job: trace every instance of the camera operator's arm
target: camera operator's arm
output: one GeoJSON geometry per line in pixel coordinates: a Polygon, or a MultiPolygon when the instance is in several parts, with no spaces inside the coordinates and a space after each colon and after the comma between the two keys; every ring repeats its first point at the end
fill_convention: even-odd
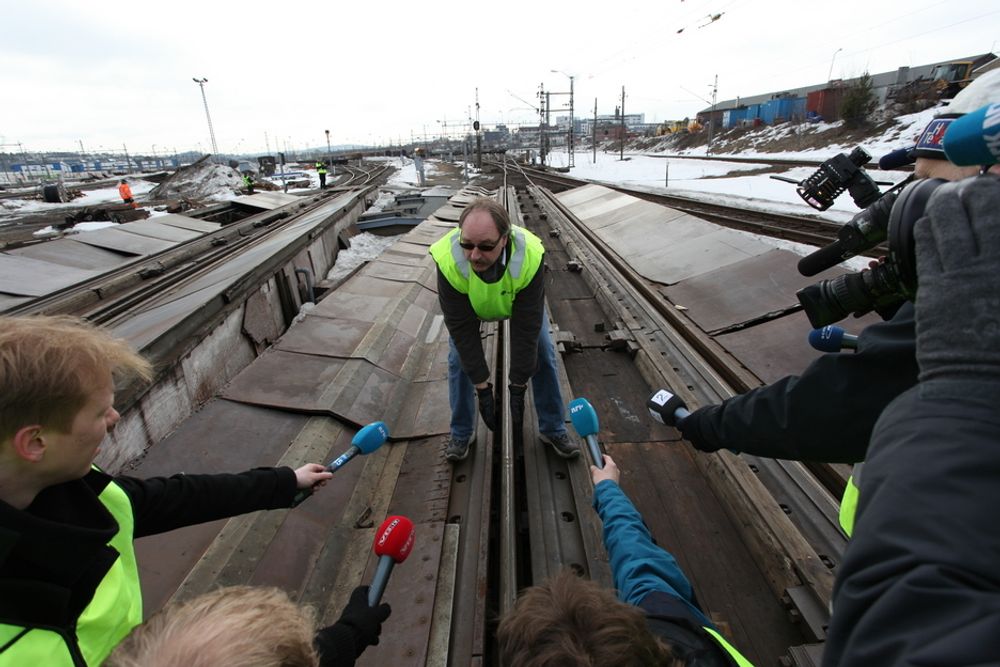
{"type": "Polygon", "coordinates": [[[1000,179],[980,177],[940,187],[915,229],[919,285],[916,298],[917,352],[921,382],[889,406],[876,425],[862,483],[855,532],[840,569],[835,591],[833,616],[823,664],[950,665],[995,664],[1000,651],[1000,577],[1000,540],[995,509],[1000,503],[1000,341],[1000,179]]]}
{"type": "Polygon", "coordinates": [[[871,431],[878,416],[890,401],[916,382],[917,369],[914,357],[914,326],[912,304],[905,304],[890,321],[873,324],[860,332],[857,353],[825,354],[811,363],[800,376],[790,376],[714,405],[698,409],[680,423],[679,430],[699,450],[710,452],[725,448],[760,456],[797,460],[852,463],[864,460],[871,431]]]}

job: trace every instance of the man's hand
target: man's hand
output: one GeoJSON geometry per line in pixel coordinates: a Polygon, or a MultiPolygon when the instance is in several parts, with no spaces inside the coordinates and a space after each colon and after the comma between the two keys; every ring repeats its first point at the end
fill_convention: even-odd
{"type": "Polygon", "coordinates": [[[476,389],[478,401],[479,412],[487,428],[492,431],[496,431],[496,418],[495,401],[493,391],[493,386],[490,382],[484,387],[476,389]]]}
{"type": "Polygon", "coordinates": [[[610,456],[603,454],[604,468],[599,468],[595,465],[590,466],[590,470],[593,483],[595,486],[600,482],[606,480],[610,480],[618,484],[620,477],[620,471],[616,464],[610,456]]]}
{"type": "Polygon", "coordinates": [[[359,657],[367,646],[378,645],[381,631],[381,624],[391,615],[391,608],[386,602],[372,608],[368,604],[368,598],[369,586],[359,586],[353,590],[349,601],[336,624],[320,631],[317,640],[322,649],[324,642],[323,634],[329,634],[331,639],[336,633],[337,626],[346,627],[352,631],[354,638],[355,657],[359,657]]]}
{"type": "Polygon", "coordinates": [[[327,481],[333,477],[333,473],[329,472],[324,465],[313,463],[303,465],[303,466],[295,470],[296,482],[296,488],[301,490],[321,488],[327,481]]]}
{"type": "Polygon", "coordinates": [[[1000,235],[1000,179],[990,174],[941,185],[930,198],[925,216],[916,222],[914,229],[918,275],[918,286],[915,302],[917,339],[916,354],[920,370],[919,381],[940,380],[968,382],[985,380],[995,382],[1000,376],[1000,235]]]}

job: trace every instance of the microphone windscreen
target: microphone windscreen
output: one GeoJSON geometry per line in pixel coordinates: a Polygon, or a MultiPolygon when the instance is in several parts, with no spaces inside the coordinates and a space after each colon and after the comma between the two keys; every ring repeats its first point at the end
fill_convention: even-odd
{"type": "Polygon", "coordinates": [[[801,275],[810,277],[830,268],[843,261],[843,245],[839,239],[828,245],[820,248],[809,255],[804,257],[799,261],[797,266],[801,275]]]}
{"type": "Polygon", "coordinates": [[[837,352],[841,351],[845,332],[843,328],[833,325],[829,325],[821,328],[812,330],[808,337],[809,344],[815,349],[824,352],[837,352]]]}
{"type": "Polygon", "coordinates": [[[1000,162],[1000,103],[992,103],[966,114],[952,121],[944,135],[943,142],[944,151],[949,161],[958,166],[972,166],[991,165],[1000,162]]]}
{"type": "Polygon", "coordinates": [[[572,423],[575,429],[580,436],[584,437],[597,434],[599,430],[598,419],[596,412],[587,399],[583,398],[577,398],[570,402],[569,406],[569,410],[572,423]]]}
{"type": "Polygon", "coordinates": [[[386,441],[389,436],[388,429],[384,422],[378,421],[367,425],[358,431],[352,439],[351,444],[357,447],[364,454],[369,454],[376,450],[386,441]]]}
{"type": "Polygon", "coordinates": [[[407,558],[412,549],[414,540],[414,527],[412,521],[404,516],[389,516],[382,524],[376,534],[374,545],[374,553],[378,556],[389,556],[397,563],[401,562],[407,558]]]}
{"type": "Polygon", "coordinates": [[[878,164],[879,170],[894,170],[907,165],[913,164],[916,158],[913,153],[915,146],[908,147],[894,150],[880,158],[878,164]]]}

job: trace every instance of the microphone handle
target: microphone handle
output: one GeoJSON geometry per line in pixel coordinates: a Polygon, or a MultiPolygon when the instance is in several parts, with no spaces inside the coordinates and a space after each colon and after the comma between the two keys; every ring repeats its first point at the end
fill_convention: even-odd
{"type": "Polygon", "coordinates": [[[376,607],[379,603],[386,587],[395,562],[391,556],[387,555],[382,555],[379,561],[369,589],[368,601],[369,607],[376,607]]]}
{"type": "Polygon", "coordinates": [[[674,411],[675,424],[679,425],[680,422],[688,417],[691,413],[686,408],[680,407],[674,411]]]}
{"type": "Polygon", "coordinates": [[[590,454],[595,466],[600,469],[604,468],[603,456],[599,447],[596,435],[591,434],[586,436],[586,441],[590,454]]]}
{"type": "Polygon", "coordinates": [[[843,259],[844,248],[842,242],[838,239],[832,243],[822,247],[799,260],[797,267],[801,275],[809,277],[813,276],[840,263],[843,259]]]}

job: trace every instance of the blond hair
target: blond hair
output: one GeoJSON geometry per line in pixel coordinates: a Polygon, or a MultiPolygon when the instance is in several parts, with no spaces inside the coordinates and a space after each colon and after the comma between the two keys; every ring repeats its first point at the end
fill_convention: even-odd
{"type": "Polygon", "coordinates": [[[283,590],[275,588],[234,586],[219,589],[186,601],[170,605],[138,627],[119,645],[105,663],[105,667],[214,667],[222,665],[244,667],[316,667],[320,660],[312,643],[315,629],[313,609],[294,604],[283,590]]]}
{"type": "Polygon", "coordinates": [[[115,338],[107,331],[76,317],[66,316],[25,316],[21,317],[0,317],[0,412],[0,442],[7,440],[21,427],[28,424],[39,424],[63,432],[69,432],[73,421],[101,380],[101,373],[111,372],[119,379],[131,373],[147,381],[153,376],[149,362],[132,350],[126,341],[115,338]]]}
{"type": "Polygon", "coordinates": [[[644,613],[639,608],[619,601],[613,592],[589,580],[582,579],[569,570],[563,570],[544,583],[523,590],[513,609],[502,619],[497,631],[501,665],[516,667],[545,667],[551,665],[566,667],[643,667],[683,665],[673,655],[669,647],[648,630],[644,613]]]}

